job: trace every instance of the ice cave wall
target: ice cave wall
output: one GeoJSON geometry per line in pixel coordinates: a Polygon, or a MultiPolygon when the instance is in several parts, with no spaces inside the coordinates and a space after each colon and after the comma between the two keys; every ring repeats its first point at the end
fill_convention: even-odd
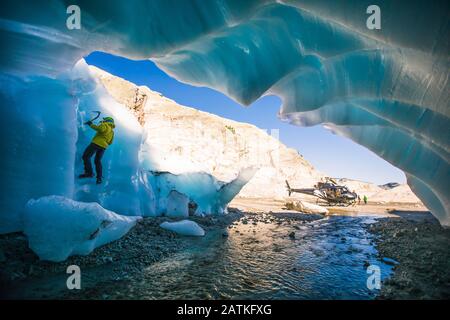
{"type": "Polygon", "coordinates": [[[72,105],[72,98],[67,94],[69,81],[65,81],[39,76],[24,79],[10,75],[3,74],[0,78],[0,114],[0,127],[2,156],[0,158],[1,185],[0,202],[0,233],[20,230],[23,223],[21,213],[26,202],[32,197],[38,197],[50,194],[71,197],[74,191],[74,181],[75,145],[77,138],[76,110],[72,105]]]}
{"type": "Polygon", "coordinates": [[[82,59],[70,70],[62,73],[55,78],[43,76],[20,77],[4,73],[0,78],[1,118],[1,146],[5,153],[1,160],[1,190],[0,233],[23,230],[23,211],[28,200],[50,195],[56,195],[86,202],[98,202],[105,208],[127,215],[141,215],[141,201],[146,202],[140,191],[138,180],[139,166],[138,156],[140,148],[142,128],[132,114],[109,97],[104,88],[89,73],[88,67],[82,59]],[[90,118],[92,109],[101,111],[119,119],[116,130],[120,132],[114,144],[106,154],[103,163],[108,182],[100,188],[93,182],[75,179],[76,175],[83,171],[81,157],[83,150],[89,143],[93,133],[83,122],[90,118]]]}
{"type": "MultiPolygon", "coordinates": [[[[40,95],[34,101],[53,99],[57,115],[67,123],[74,120],[69,94],[62,94],[68,85],[54,80],[84,56],[96,49],[136,59],[150,58],[164,70],[181,81],[218,89],[243,104],[248,104],[265,94],[278,94],[284,102],[279,117],[294,124],[309,125],[324,123],[331,129],[365,146],[407,173],[409,185],[443,224],[450,225],[450,204],[448,199],[450,183],[449,144],[450,139],[448,61],[449,1],[378,1],[381,10],[382,30],[368,30],[365,25],[367,8],[372,1],[293,0],[289,1],[218,1],[109,1],[67,1],[49,0],[36,2],[20,1],[2,1],[0,15],[2,94],[3,148],[9,151],[8,144],[16,139],[27,139],[16,128],[27,126],[44,140],[50,133],[37,124],[53,120],[39,102],[40,116],[33,121],[20,115],[33,105],[23,94],[12,94],[16,89],[31,90],[32,86],[25,83],[39,79],[53,85],[54,95],[46,98],[40,95]],[[76,3],[81,9],[81,30],[66,29],[67,7],[76,3]]],[[[2,190],[31,190],[42,178],[27,178],[39,173],[48,178],[39,191],[65,195],[73,192],[71,182],[62,187],[62,181],[72,181],[64,169],[59,175],[37,165],[20,163],[21,171],[11,170],[14,157],[25,159],[33,146],[19,140],[13,152],[4,154],[2,161],[2,190]]],[[[73,165],[74,152],[61,152],[52,159],[63,168],[73,165]]],[[[52,128],[58,132],[74,130],[56,123],[52,128]]],[[[60,137],[65,142],[76,137],[71,133],[60,137]]],[[[8,201],[2,199],[2,207],[8,207],[8,201]]],[[[72,148],[70,143],[63,143],[64,148],[72,148]]],[[[42,155],[45,160],[45,150],[39,149],[42,155]]],[[[1,192],[4,199],[10,194],[1,192]]]]}
{"type": "MultiPolygon", "coordinates": [[[[112,98],[98,79],[91,72],[83,58],[67,72],[62,72],[56,79],[43,76],[22,78],[5,74],[0,77],[2,105],[2,148],[7,151],[1,160],[2,192],[1,197],[0,233],[26,230],[27,234],[39,233],[37,243],[46,230],[36,228],[36,220],[48,218],[45,209],[26,211],[27,203],[47,203],[54,200],[52,215],[59,215],[60,221],[56,222],[62,228],[72,228],[70,221],[77,214],[71,208],[93,208],[93,203],[99,204],[103,208],[126,216],[154,216],[167,214],[169,200],[175,206],[182,206],[183,202],[169,196],[173,189],[186,199],[185,210],[189,201],[196,205],[192,213],[202,215],[226,212],[226,206],[252,177],[257,169],[251,168],[243,169],[236,178],[227,183],[217,180],[209,174],[201,172],[152,173],[153,168],[148,158],[154,156],[147,151],[142,126],[132,112],[112,98]],[[81,159],[84,150],[95,132],[83,123],[92,117],[92,111],[99,111],[104,115],[113,116],[116,125],[114,143],[109,147],[102,160],[105,182],[101,185],[95,185],[95,179],[74,179],[78,174],[84,171],[81,159]],[[60,204],[69,203],[68,207],[60,204]]],[[[47,244],[43,243],[43,247],[37,250],[46,258],[47,244]]],[[[72,248],[69,244],[62,253],[64,258],[72,248]]],[[[48,255],[53,259],[61,259],[52,252],[48,255]]],[[[117,216],[120,221],[136,221],[117,216]]],[[[88,242],[88,252],[96,242],[88,242]]]]}

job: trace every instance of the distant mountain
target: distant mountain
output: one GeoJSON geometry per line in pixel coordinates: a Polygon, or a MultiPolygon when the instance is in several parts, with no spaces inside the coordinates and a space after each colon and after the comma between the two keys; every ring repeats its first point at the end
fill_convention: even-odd
{"type": "Polygon", "coordinates": [[[311,187],[325,175],[316,169],[295,150],[286,146],[265,131],[251,124],[234,121],[189,107],[183,106],[144,86],[139,86],[108,73],[94,66],[90,66],[91,71],[103,84],[113,98],[131,110],[143,126],[146,151],[152,155],[153,165],[157,170],[178,173],[189,171],[203,171],[211,174],[220,180],[227,181],[235,178],[240,169],[250,166],[259,167],[258,171],[252,179],[239,193],[239,197],[274,198],[283,198],[287,196],[285,179],[297,187],[311,187]]]}
{"type": "MultiPolygon", "coordinates": [[[[259,170],[252,179],[241,191],[238,196],[242,197],[283,199],[287,197],[285,183],[287,179],[294,188],[311,187],[327,175],[317,170],[295,150],[286,146],[265,131],[251,124],[234,121],[189,107],[181,105],[157,92],[145,86],[138,86],[121,78],[110,74],[94,66],[90,66],[91,71],[101,82],[114,99],[132,111],[144,129],[144,152],[149,152],[153,161],[152,166],[161,171],[168,171],[174,173],[203,171],[211,174],[220,180],[227,181],[235,178],[240,169],[250,166],[258,166],[259,170]]],[[[420,202],[407,185],[400,185],[396,183],[389,183],[382,186],[366,182],[343,178],[337,179],[338,183],[346,185],[351,189],[362,195],[368,195],[369,201],[390,202],[420,202]]],[[[302,195],[294,194],[290,197],[303,197],[302,195]]]]}
{"type": "Polygon", "coordinates": [[[371,202],[387,203],[391,202],[402,203],[421,203],[420,199],[412,192],[410,188],[407,184],[389,183],[382,186],[377,185],[373,183],[343,178],[336,181],[340,184],[346,185],[350,190],[355,191],[361,196],[366,195],[371,202]],[[392,186],[388,187],[387,185],[392,186]]]}

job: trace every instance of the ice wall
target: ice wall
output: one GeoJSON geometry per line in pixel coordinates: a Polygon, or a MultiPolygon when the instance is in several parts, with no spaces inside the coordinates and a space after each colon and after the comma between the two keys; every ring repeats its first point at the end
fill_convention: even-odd
{"type": "MultiPolygon", "coordinates": [[[[449,146],[450,131],[448,63],[449,1],[431,1],[419,0],[404,2],[392,0],[378,1],[381,11],[381,30],[366,29],[367,7],[373,3],[367,0],[333,1],[329,0],[241,1],[234,0],[188,1],[108,1],[34,1],[2,1],[0,13],[0,37],[2,47],[0,65],[4,77],[14,77],[19,83],[33,77],[51,77],[48,81],[69,68],[84,55],[95,50],[105,51],[131,58],[152,59],[165,71],[182,81],[218,89],[243,104],[248,104],[265,94],[278,94],[284,102],[279,117],[296,125],[324,123],[333,130],[365,146],[404,171],[412,188],[443,224],[450,225],[450,204],[448,199],[450,183],[449,146]],[[66,8],[71,4],[79,4],[82,14],[82,29],[69,31],[66,26],[66,8]]],[[[22,105],[15,95],[7,104],[22,105]]],[[[11,92],[1,87],[3,97],[11,92]]],[[[10,156],[6,155],[3,161],[10,162],[10,156]]]]}
{"type": "Polygon", "coordinates": [[[31,198],[52,194],[71,197],[74,191],[74,180],[75,144],[77,139],[76,110],[72,105],[72,99],[69,93],[68,79],[55,79],[42,76],[37,76],[24,79],[11,75],[1,74],[0,79],[0,136],[0,146],[2,153],[0,160],[0,233],[22,230],[22,211],[26,202],[31,198]]]}
{"type": "Polygon", "coordinates": [[[139,172],[140,172],[139,153],[141,147],[142,133],[142,127],[132,113],[126,108],[115,101],[107,92],[101,83],[91,75],[87,64],[81,59],[70,72],[75,90],[74,94],[77,100],[78,117],[77,122],[79,135],[77,140],[75,160],[76,164],[75,171],[76,176],[84,171],[81,159],[84,150],[89,144],[96,131],[87,126],[82,124],[93,116],[92,111],[101,111],[101,117],[110,116],[115,119],[115,132],[113,144],[107,149],[102,160],[104,181],[101,185],[95,185],[95,179],[75,179],[74,200],[86,202],[97,202],[107,209],[123,215],[143,215],[141,208],[141,202],[151,201],[144,194],[140,193],[139,172]]]}
{"type": "MultiPolygon", "coordinates": [[[[1,129],[3,150],[8,150],[2,160],[1,172],[2,176],[1,182],[2,186],[0,232],[4,233],[23,230],[26,225],[30,226],[30,215],[26,214],[25,205],[29,200],[49,196],[47,203],[57,195],[83,203],[99,203],[101,207],[121,215],[136,216],[160,215],[166,214],[171,200],[169,196],[172,191],[181,192],[186,197],[197,204],[197,214],[213,214],[225,212],[226,206],[253,175],[254,169],[244,170],[235,180],[227,184],[217,180],[209,174],[200,172],[176,175],[167,173],[160,177],[148,176],[149,171],[154,169],[147,158],[153,155],[146,151],[146,145],[142,138],[143,129],[134,115],[124,106],[116,102],[107,92],[99,80],[94,77],[84,60],[80,60],[68,72],[63,72],[56,78],[42,76],[23,78],[13,75],[3,74],[0,80],[2,84],[2,125],[1,129]],[[102,116],[112,116],[115,120],[115,136],[113,144],[107,149],[102,160],[104,183],[97,185],[94,179],[77,179],[78,174],[83,172],[82,155],[95,133],[85,122],[93,116],[92,111],[100,111],[102,116]]],[[[174,201],[173,205],[179,205],[178,201],[174,201]]],[[[43,218],[48,216],[41,214],[43,218]]]]}
{"type": "MultiPolygon", "coordinates": [[[[164,215],[169,205],[168,201],[175,201],[177,198],[180,206],[193,205],[192,213],[198,215],[208,215],[218,213],[225,213],[228,204],[239,192],[246,183],[253,177],[258,168],[249,167],[241,170],[236,178],[229,182],[225,182],[219,181],[210,174],[202,172],[190,172],[178,174],[173,174],[169,172],[161,172],[149,171],[145,173],[148,181],[148,189],[152,190],[155,198],[155,206],[153,215],[164,215]],[[174,197],[171,194],[175,189],[180,196],[174,197]],[[187,197],[185,199],[181,196],[187,197]]],[[[188,208],[183,209],[189,213],[188,208]]]]}
{"type": "Polygon", "coordinates": [[[1,159],[0,173],[1,171],[0,233],[23,230],[23,212],[25,204],[29,199],[52,195],[58,195],[86,202],[97,202],[106,208],[125,215],[141,215],[141,201],[148,201],[139,191],[138,175],[139,169],[138,155],[141,141],[141,128],[138,122],[126,109],[114,102],[99,83],[90,75],[87,65],[82,59],[74,67],[55,78],[45,76],[21,77],[3,73],[0,78],[1,113],[0,120],[1,146],[5,153],[1,159]],[[106,151],[104,161],[106,183],[99,186],[95,184],[95,180],[79,180],[74,177],[83,172],[81,157],[84,149],[92,138],[94,131],[82,124],[92,115],[88,111],[99,110],[104,114],[117,118],[117,138],[112,147],[106,151]]]}

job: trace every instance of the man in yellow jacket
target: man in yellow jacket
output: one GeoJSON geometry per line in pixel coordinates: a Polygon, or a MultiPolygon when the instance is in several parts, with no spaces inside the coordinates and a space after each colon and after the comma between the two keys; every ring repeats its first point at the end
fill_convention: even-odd
{"type": "Polygon", "coordinates": [[[84,173],[78,176],[81,178],[89,178],[94,176],[91,161],[92,156],[95,154],[95,158],[94,160],[97,176],[96,184],[102,184],[102,167],[101,160],[105,151],[108,146],[112,144],[114,137],[114,127],[115,129],[114,119],[110,117],[104,117],[100,124],[98,125],[93,124],[91,120],[86,123],[97,132],[91,142],[85,150],[82,157],[84,164],[84,173]]]}

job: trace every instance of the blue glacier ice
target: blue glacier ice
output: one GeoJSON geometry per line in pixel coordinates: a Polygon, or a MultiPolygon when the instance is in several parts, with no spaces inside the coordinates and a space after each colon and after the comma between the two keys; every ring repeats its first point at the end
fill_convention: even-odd
{"type": "MultiPolygon", "coordinates": [[[[221,214],[226,212],[226,207],[231,200],[235,197],[246,183],[253,177],[258,168],[250,167],[241,170],[236,178],[229,182],[225,182],[219,181],[214,177],[207,173],[201,172],[188,172],[180,174],[175,174],[168,172],[159,172],[151,171],[146,173],[147,177],[148,185],[153,192],[155,202],[154,215],[161,215],[165,214],[169,205],[168,201],[173,201],[175,197],[171,197],[173,190],[187,198],[185,202],[177,195],[178,202],[184,206],[184,210],[180,211],[189,213],[189,203],[192,203],[193,209],[193,214],[202,216],[217,213],[221,214]]],[[[184,214],[173,214],[173,216],[182,217],[188,215],[184,214]]]]}
{"type": "MultiPolygon", "coordinates": [[[[188,213],[190,203],[195,204],[194,214],[200,215],[225,213],[227,205],[252,177],[257,169],[249,168],[241,171],[236,179],[228,183],[221,182],[208,174],[200,172],[177,174],[166,173],[158,175],[150,174],[153,168],[147,158],[152,156],[146,151],[148,147],[143,144],[143,128],[131,112],[112,98],[100,82],[93,76],[84,60],[80,60],[68,71],[55,78],[41,76],[22,79],[12,74],[2,77],[3,101],[10,105],[16,104],[17,108],[2,107],[4,125],[2,129],[4,148],[11,148],[11,157],[2,159],[2,191],[1,232],[21,231],[31,224],[25,205],[29,200],[49,196],[47,202],[60,196],[81,203],[98,203],[103,210],[123,216],[149,216],[166,215],[170,217],[182,217],[181,211],[188,213]],[[108,149],[102,161],[104,168],[104,184],[96,185],[94,179],[74,179],[83,170],[81,155],[92,139],[93,131],[83,123],[92,117],[92,111],[99,111],[116,119],[115,141],[108,149]],[[186,198],[185,207],[180,202],[167,204],[175,199],[169,196],[176,191],[186,198]],[[180,206],[175,214],[174,205],[180,206]]],[[[68,240],[58,233],[57,243],[68,240]]],[[[75,206],[82,211],[84,206],[75,206]]],[[[42,218],[49,217],[41,213],[42,218]]],[[[75,211],[71,206],[68,211],[75,211]]]]}
{"type": "Polygon", "coordinates": [[[94,132],[87,126],[82,124],[92,116],[91,111],[101,111],[103,115],[113,116],[116,125],[114,143],[109,147],[102,160],[104,168],[105,183],[100,186],[96,185],[92,179],[75,179],[73,198],[78,201],[89,202],[97,202],[105,208],[124,215],[144,215],[141,202],[151,201],[145,193],[140,192],[141,185],[139,179],[140,170],[139,155],[142,137],[142,127],[132,113],[110,97],[105,88],[95,79],[91,75],[87,65],[84,61],[79,61],[71,71],[70,75],[72,80],[71,89],[77,104],[77,118],[78,136],[75,147],[76,152],[75,157],[75,172],[83,172],[83,165],[80,159],[85,148],[91,141],[94,132]]]}
{"type": "Polygon", "coordinates": [[[60,196],[49,196],[36,199],[32,199],[26,204],[24,216],[24,232],[28,239],[30,248],[43,260],[56,261],[63,261],[72,255],[86,255],[92,252],[95,248],[120,238],[130,230],[141,217],[129,217],[118,215],[101,207],[98,203],[91,203],[79,202],[60,196]]]}
{"type": "Polygon", "coordinates": [[[109,183],[100,189],[74,181],[74,171],[79,169],[79,155],[89,136],[79,124],[94,108],[117,116],[119,111],[94,81],[84,74],[81,58],[94,51],[102,51],[134,59],[150,59],[166,72],[180,81],[219,90],[245,106],[264,95],[277,94],[283,102],[279,115],[281,120],[304,126],[320,124],[366,147],[405,172],[409,185],[443,225],[450,226],[449,103],[449,1],[377,1],[381,11],[381,30],[369,30],[366,26],[368,0],[247,0],[230,0],[92,1],[45,0],[37,2],[17,0],[0,2],[0,75],[2,155],[0,170],[2,189],[0,220],[0,232],[20,230],[22,209],[30,198],[54,194],[82,201],[94,201],[111,210],[130,215],[152,215],[157,209],[157,195],[151,188],[152,179],[140,169],[138,153],[141,128],[129,117],[117,126],[123,137],[105,159],[120,175],[108,177],[109,183]],[[81,30],[66,28],[67,7],[76,3],[81,9],[81,30]]]}

